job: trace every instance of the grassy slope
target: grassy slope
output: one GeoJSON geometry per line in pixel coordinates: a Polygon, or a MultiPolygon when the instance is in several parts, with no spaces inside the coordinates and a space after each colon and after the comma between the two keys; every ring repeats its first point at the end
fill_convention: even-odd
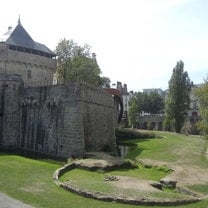
{"type": "MultiPolygon", "coordinates": [[[[8,155],[0,154],[0,191],[4,192],[13,197],[20,200],[40,208],[65,208],[69,207],[74,208],[81,208],[96,207],[103,208],[110,207],[129,208],[138,207],[143,208],[146,206],[136,206],[113,203],[104,202],[88,199],[65,191],[55,185],[52,181],[53,172],[61,166],[59,165],[46,162],[33,160],[13,155],[8,155]]],[[[165,133],[161,132],[162,135],[167,137],[163,139],[145,140],[136,141],[139,145],[138,149],[134,149],[130,156],[134,156],[140,158],[146,158],[169,161],[177,161],[182,158],[188,164],[203,167],[208,167],[208,161],[202,156],[200,156],[200,152],[203,150],[204,140],[190,136],[186,137],[181,135],[165,133]]],[[[204,201],[194,204],[183,206],[177,206],[181,208],[203,208],[207,207],[208,201],[204,199],[204,201]]]]}
{"type": "Polygon", "coordinates": [[[177,162],[178,164],[182,164],[194,166],[198,166],[202,168],[208,168],[208,161],[206,157],[202,153],[204,149],[206,142],[205,140],[197,136],[189,136],[173,133],[163,132],[159,132],[159,135],[164,137],[163,138],[153,139],[135,140],[131,140],[138,145],[136,148],[132,147],[132,151],[129,153],[128,157],[132,158],[145,159],[152,159],[162,161],[173,162],[177,162]]]}

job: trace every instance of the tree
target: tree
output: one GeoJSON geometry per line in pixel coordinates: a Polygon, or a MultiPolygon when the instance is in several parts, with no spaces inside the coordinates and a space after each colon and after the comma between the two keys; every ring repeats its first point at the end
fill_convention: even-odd
{"type": "Polygon", "coordinates": [[[199,111],[200,113],[200,117],[201,119],[197,124],[198,129],[202,131],[207,138],[208,136],[208,107],[207,109],[208,103],[208,78],[203,85],[195,90],[195,92],[194,92],[198,99],[200,107],[199,111]]]}
{"type": "Polygon", "coordinates": [[[135,93],[135,94],[130,101],[130,108],[132,104],[135,104],[137,107],[137,113],[142,113],[142,112],[154,114],[159,113],[163,110],[164,106],[164,102],[163,99],[158,93],[154,92],[150,93],[150,94],[139,92],[135,93]]]}
{"type": "Polygon", "coordinates": [[[185,121],[190,102],[190,98],[189,98],[192,85],[192,84],[186,71],[184,71],[184,63],[181,61],[179,61],[174,68],[172,74],[171,78],[169,81],[169,90],[167,99],[165,105],[165,120],[164,122],[165,128],[170,129],[172,125],[177,133],[179,133],[180,132],[185,121]]]}
{"type": "Polygon", "coordinates": [[[136,123],[137,119],[138,107],[136,103],[134,102],[133,102],[129,110],[129,122],[132,127],[134,127],[136,123]]]}
{"type": "Polygon", "coordinates": [[[72,40],[66,40],[64,37],[58,44],[55,51],[58,57],[57,60],[58,65],[56,74],[58,83],[78,82],[82,82],[96,86],[104,86],[110,83],[110,79],[106,77],[102,77],[101,75],[101,71],[97,63],[96,57],[95,53],[91,53],[90,50],[90,46],[86,44],[83,47],[78,45],[77,43],[72,40]]]}
{"type": "Polygon", "coordinates": [[[136,122],[137,115],[142,113],[142,112],[154,114],[162,112],[164,107],[164,103],[163,99],[158,93],[154,92],[153,92],[149,94],[140,92],[136,92],[132,98],[131,99],[129,103],[130,108],[129,109],[129,118],[130,124],[134,126],[134,125],[136,122]]]}
{"type": "Polygon", "coordinates": [[[163,111],[164,105],[164,101],[162,97],[156,92],[151,92],[148,97],[148,111],[146,111],[152,113],[150,114],[154,114],[161,113],[163,111]]]}
{"type": "Polygon", "coordinates": [[[105,88],[110,88],[110,84],[111,82],[110,78],[103,76],[104,77],[100,77],[99,85],[105,88]]]}

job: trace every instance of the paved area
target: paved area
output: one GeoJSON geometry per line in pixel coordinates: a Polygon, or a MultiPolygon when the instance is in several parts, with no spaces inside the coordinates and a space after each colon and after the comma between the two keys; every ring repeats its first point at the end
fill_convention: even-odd
{"type": "Polygon", "coordinates": [[[14,199],[11,197],[1,192],[0,193],[0,208],[36,208],[32,206],[24,203],[18,200],[14,199]]]}

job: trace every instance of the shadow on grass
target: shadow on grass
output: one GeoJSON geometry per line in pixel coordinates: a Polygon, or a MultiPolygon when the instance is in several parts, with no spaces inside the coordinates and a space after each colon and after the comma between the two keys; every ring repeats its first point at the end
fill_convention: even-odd
{"type": "Polygon", "coordinates": [[[127,140],[123,140],[117,144],[123,146],[127,146],[128,148],[128,153],[126,157],[127,158],[131,159],[132,160],[133,160],[141,154],[144,150],[148,150],[148,149],[143,147],[138,144],[142,142],[150,141],[152,139],[135,139],[129,140],[129,139],[127,140]]]}
{"type": "Polygon", "coordinates": [[[135,146],[137,147],[130,147],[129,154],[128,152],[127,158],[131,159],[132,160],[133,160],[139,156],[143,151],[148,150],[147,148],[142,148],[144,147],[135,146]]]}

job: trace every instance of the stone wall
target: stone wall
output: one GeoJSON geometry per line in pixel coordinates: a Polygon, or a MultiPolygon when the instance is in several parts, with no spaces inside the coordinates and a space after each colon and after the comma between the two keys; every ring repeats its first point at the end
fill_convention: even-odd
{"type": "Polygon", "coordinates": [[[24,89],[24,97],[21,102],[21,140],[20,145],[21,149],[37,152],[43,153],[60,157],[81,156],[84,154],[84,148],[83,127],[79,101],[76,100],[77,92],[77,85],[60,85],[58,86],[53,86],[37,87],[24,89]]]}
{"type": "Polygon", "coordinates": [[[18,148],[25,151],[44,154],[61,158],[76,157],[82,157],[86,151],[99,151],[111,147],[115,142],[114,107],[114,103],[111,95],[99,89],[96,89],[81,85],[74,84],[24,88],[20,76],[15,75],[0,75],[0,128],[1,132],[0,139],[0,148],[5,149],[18,148]]]}
{"type": "Polygon", "coordinates": [[[141,129],[158,130],[163,130],[163,126],[164,116],[163,114],[151,114],[153,115],[142,116],[138,116],[137,119],[137,128],[141,129]]]}
{"type": "Polygon", "coordinates": [[[115,118],[113,97],[110,94],[99,89],[94,89],[89,87],[81,86],[81,93],[79,98],[82,106],[82,111],[84,131],[86,151],[94,151],[107,150],[112,149],[115,144],[115,127],[117,120],[115,118]]]}
{"type": "Polygon", "coordinates": [[[53,80],[53,74],[55,73],[56,67],[56,60],[54,59],[49,58],[30,53],[21,52],[7,49],[5,44],[0,43],[0,48],[0,73],[15,74],[17,74],[21,76],[24,82],[24,84],[29,86],[32,85],[31,82],[47,82],[52,84],[53,80]]]}

